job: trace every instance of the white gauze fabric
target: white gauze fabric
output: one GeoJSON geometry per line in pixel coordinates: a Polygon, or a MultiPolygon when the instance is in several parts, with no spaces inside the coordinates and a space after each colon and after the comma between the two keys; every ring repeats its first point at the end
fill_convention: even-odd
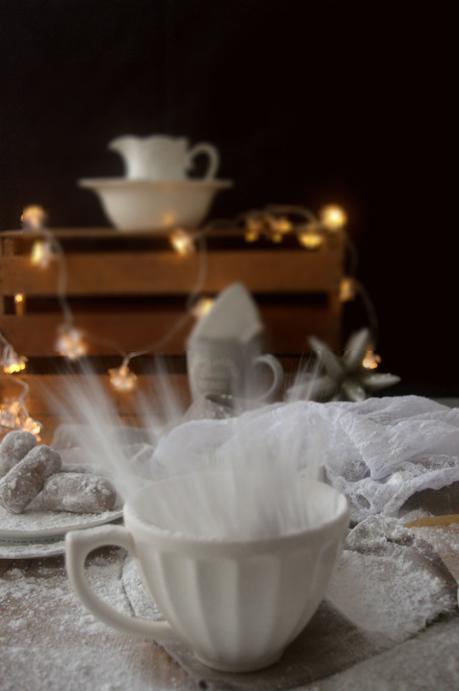
{"type": "MultiPolygon", "coordinates": [[[[139,430],[125,430],[121,436],[117,431],[117,443],[123,446],[124,457],[139,479],[158,479],[209,467],[209,461],[223,464],[239,462],[241,429],[253,452],[246,448],[243,460],[245,464],[256,458],[282,458],[290,469],[294,466],[299,469],[322,464],[330,484],[348,496],[351,504],[353,520],[358,521],[378,513],[397,517],[402,506],[413,495],[425,489],[437,490],[459,481],[459,408],[452,409],[422,397],[406,396],[369,399],[360,403],[342,402],[318,403],[310,402],[281,403],[244,413],[234,425],[234,419],[203,419],[189,420],[177,426],[156,442],[139,430]]],[[[74,463],[79,453],[65,448],[74,444],[68,442],[68,435],[78,441],[87,437],[78,426],[73,430],[67,426],[56,434],[56,445],[62,448],[62,457],[74,463]]],[[[91,442],[84,451],[85,459],[97,464],[104,452],[91,442]]]]}
{"type": "MultiPolygon", "coordinates": [[[[324,465],[329,483],[348,496],[352,506],[353,519],[359,521],[371,515],[382,513],[396,516],[406,500],[414,494],[426,489],[439,489],[459,481],[459,408],[452,409],[422,397],[407,396],[369,399],[360,403],[340,402],[322,403],[308,402],[282,403],[242,415],[246,435],[257,440],[257,444],[265,444],[270,453],[280,453],[290,462],[297,462],[300,469],[312,463],[324,465]],[[310,448],[315,449],[319,457],[311,459],[310,448]]],[[[205,450],[216,452],[220,449],[229,450],[234,442],[234,427],[229,420],[196,420],[178,426],[158,443],[153,459],[166,475],[188,471],[201,466],[205,450]]]]}

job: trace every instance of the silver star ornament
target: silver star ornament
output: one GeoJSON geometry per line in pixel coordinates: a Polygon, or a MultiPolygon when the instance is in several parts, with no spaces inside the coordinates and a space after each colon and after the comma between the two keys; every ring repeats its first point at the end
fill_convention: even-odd
{"type": "Polygon", "coordinates": [[[360,401],[385,388],[396,384],[401,380],[398,376],[386,373],[376,373],[363,366],[365,356],[372,345],[369,329],[363,329],[351,335],[345,347],[343,356],[339,357],[324,343],[315,337],[309,337],[310,347],[317,357],[319,370],[318,374],[309,374],[300,382],[295,383],[288,392],[288,399],[293,400],[306,399],[323,402],[340,400],[349,401],[360,401]]]}

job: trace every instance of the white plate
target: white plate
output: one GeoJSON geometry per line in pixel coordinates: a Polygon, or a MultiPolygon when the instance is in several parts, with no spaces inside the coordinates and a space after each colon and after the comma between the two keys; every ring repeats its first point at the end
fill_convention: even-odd
{"type": "Polygon", "coordinates": [[[63,555],[65,552],[65,541],[57,540],[43,543],[37,542],[25,543],[27,542],[4,542],[0,541],[0,559],[25,559],[48,558],[63,555]]]}
{"type": "Polygon", "coordinates": [[[42,538],[64,536],[67,531],[93,527],[117,520],[122,517],[123,513],[121,509],[95,514],[78,514],[66,512],[37,512],[27,511],[21,514],[12,514],[0,505],[0,540],[27,541],[38,541],[42,538]]]}

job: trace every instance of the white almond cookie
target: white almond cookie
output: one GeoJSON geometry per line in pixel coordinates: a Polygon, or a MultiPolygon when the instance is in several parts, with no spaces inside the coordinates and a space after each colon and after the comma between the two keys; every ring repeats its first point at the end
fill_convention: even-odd
{"type": "Polygon", "coordinates": [[[13,513],[21,513],[42,489],[47,478],[59,471],[61,467],[61,458],[59,454],[48,446],[40,445],[31,449],[24,458],[14,465],[0,481],[0,503],[9,511],[13,513]]]}
{"type": "Polygon", "coordinates": [[[35,446],[36,442],[35,436],[29,432],[20,430],[14,430],[5,435],[0,445],[0,478],[7,474],[11,469],[15,465],[35,446]]]}
{"type": "Polygon", "coordinates": [[[47,479],[43,489],[34,501],[30,508],[39,511],[65,511],[75,513],[99,513],[113,509],[116,502],[116,492],[108,480],[100,476],[89,473],[60,472],[47,479]]]}

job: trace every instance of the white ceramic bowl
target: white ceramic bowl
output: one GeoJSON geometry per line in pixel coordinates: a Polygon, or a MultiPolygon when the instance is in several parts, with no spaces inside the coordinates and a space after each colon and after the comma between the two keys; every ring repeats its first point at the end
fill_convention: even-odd
{"type": "Polygon", "coordinates": [[[171,181],[131,180],[123,178],[101,179],[84,179],[79,181],[79,185],[96,193],[108,218],[119,230],[128,232],[139,231],[163,230],[172,227],[181,226],[196,228],[202,223],[217,192],[232,186],[232,181],[222,180],[181,180],[171,181]]]}
{"type": "MultiPolygon", "coordinates": [[[[147,487],[138,496],[138,501],[157,513],[157,525],[145,522],[131,506],[125,506],[125,528],[113,526],[68,533],[66,542],[67,568],[71,583],[84,604],[104,622],[121,630],[162,641],[178,636],[189,644],[198,659],[208,666],[225,671],[244,672],[263,668],[278,660],[289,643],[295,639],[312,617],[324,594],[341,549],[350,515],[346,499],[331,487],[321,483],[316,484],[312,493],[306,490],[311,481],[304,477],[305,498],[314,508],[317,519],[314,525],[297,533],[274,538],[242,541],[188,537],[161,527],[161,497],[174,495],[176,484],[182,489],[187,476],[178,476],[147,487]],[[156,622],[130,617],[114,610],[98,598],[88,585],[84,571],[85,558],[92,550],[107,544],[121,545],[135,555],[146,587],[168,622],[156,622]]],[[[209,472],[206,477],[211,489],[219,487],[217,475],[209,472]]]]}

